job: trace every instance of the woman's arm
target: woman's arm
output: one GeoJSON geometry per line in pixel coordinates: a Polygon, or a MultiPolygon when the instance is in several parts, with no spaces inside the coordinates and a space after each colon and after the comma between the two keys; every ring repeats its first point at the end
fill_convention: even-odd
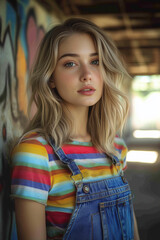
{"type": "Polygon", "coordinates": [[[45,205],[42,204],[34,201],[24,199],[16,198],[15,199],[15,206],[16,222],[17,226],[18,240],[46,240],[46,232],[45,213],[45,205]]]}
{"type": "Polygon", "coordinates": [[[140,240],[139,234],[138,231],[137,221],[136,220],[135,214],[133,211],[134,219],[134,240],[140,240]]]}

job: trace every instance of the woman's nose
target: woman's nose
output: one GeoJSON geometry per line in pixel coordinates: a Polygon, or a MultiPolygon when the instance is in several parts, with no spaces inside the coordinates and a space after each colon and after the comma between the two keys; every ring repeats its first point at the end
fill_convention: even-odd
{"type": "Polygon", "coordinates": [[[80,80],[83,82],[91,81],[92,78],[91,73],[89,70],[89,69],[86,68],[82,70],[81,76],[80,80]]]}

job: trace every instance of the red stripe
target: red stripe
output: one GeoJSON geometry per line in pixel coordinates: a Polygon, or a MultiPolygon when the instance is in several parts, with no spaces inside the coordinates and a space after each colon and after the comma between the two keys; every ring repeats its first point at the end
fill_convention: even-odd
{"type": "MultiPolygon", "coordinates": [[[[75,154],[86,153],[98,153],[98,150],[92,146],[86,146],[74,145],[66,144],[62,146],[62,148],[66,155],[67,154],[73,154],[77,153],[75,154]]],[[[48,153],[48,154],[52,154],[54,153],[53,148],[49,145],[44,145],[44,146],[46,149],[48,153]]]]}
{"type": "Polygon", "coordinates": [[[62,148],[66,154],[73,154],[77,153],[75,154],[88,153],[98,153],[98,151],[95,147],[91,146],[87,146],[73,145],[66,144],[65,146],[64,144],[62,148]]]}
{"type": "Polygon", "coordinates": [[[12,180],[13,178],[18,179],[23,179],[32,181],[37,182],[43,182],[43,184],[51,185],[50,184],[50,176],[49,172],[44,170],[32,168],[30,167],[19,166],[15,166],[13,169],[12,174],[12,180]]]}
{"type": "Polygon", "coordinates": [[[121,170],[125,171],[127,169],[127,165],[121,170]]]}
{"type": "Polygon", "coordinates": [[[126,147],[122,145],[115,143],[114,144],[115,148],[119,149],[120,150],[126,149],[126,147]]]}
{"type": "Polygon", "coordinates": [[[66,169],[59,169],[53,170],[51,171],[51,175],[64,174],[70,174],[71,176],[71,172],[68,168],[66,169]]]}
{"type": "Polygon", "coordinates": [[[64,224],[65,222],[67,225],[70,219],[72,214],[71,213],[55,212],[50,212],[46,211],[46,215],[47,221],[56,224],[54,225],[64,224]]]}
{"type": "Polygon", "coordinates": [[[53,154],[54,153],[53,148],[49,145],[48,144],[43,146],[46,148],[48,154],[53,154]]]}

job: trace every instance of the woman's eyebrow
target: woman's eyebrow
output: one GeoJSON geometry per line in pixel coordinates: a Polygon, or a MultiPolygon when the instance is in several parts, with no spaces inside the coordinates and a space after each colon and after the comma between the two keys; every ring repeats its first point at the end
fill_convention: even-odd
{"type": "MultiPolygon", "coordinates": [[[[58,61],[63,58],[66,57],[70,56],[71,57],[80,57],[80,55],[75,53],[65,53],[67,54],[63,54],[63,55],[59,57],[58,61]]],[[[90,56],[98,56],[98,53],[92,53],[90,54],[88,55],[90,56]]]]}

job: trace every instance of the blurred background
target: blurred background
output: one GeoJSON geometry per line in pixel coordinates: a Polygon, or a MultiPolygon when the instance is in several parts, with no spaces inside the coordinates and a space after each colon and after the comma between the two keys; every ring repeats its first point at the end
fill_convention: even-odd
{"type": "Polygon", "coordinates": [[[28,97],[26,91],[26,86],[28,78],[28,74],[33,61],[37,46],[44,35],[51,27],[69,17],[82,17],[91,20],[107,32],[115,42],[125,61],[132,80],[124,83],[123,88],[129,97],[131,106],[127,124],[124,133],[124,138],[128,146],[128,150],[127,158],[128,168],[126,174],[134,195],[134,206],[141,240],[150,240],[159,239],[160,227],[160,147],[160,49],[160,0],[49,0],[0,0],[0,113],[0,183],[0,239],[5,240],[14,239],[14,228],[10,228],[15,224],[14,219],[10,212],[12,205],[8,198],[9,188],[9,163],[7,154],[12,138],[21,134],[27,123],[27,109],[28,97]]]}

